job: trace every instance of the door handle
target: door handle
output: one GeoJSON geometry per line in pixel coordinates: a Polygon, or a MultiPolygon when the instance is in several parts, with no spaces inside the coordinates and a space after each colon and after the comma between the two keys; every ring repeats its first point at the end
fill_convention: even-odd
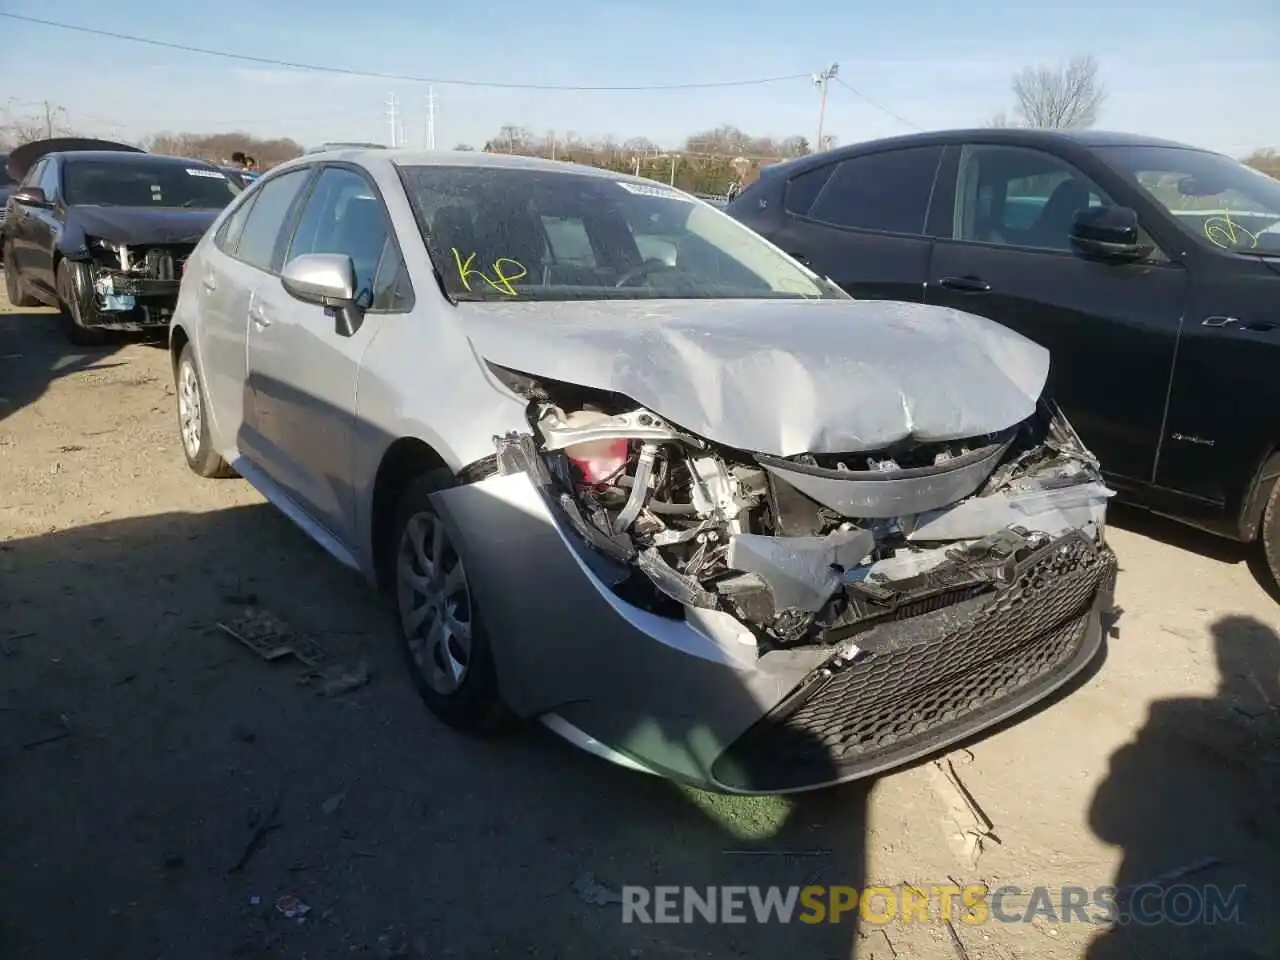
{"type": "Polygon", "coordinates": [[[271,321],[266,315],[259,305],[255,304],[250,307],[249,314],[251,320],[256,328],[260,330],[264,329],[270,325],[271,321]]]}
{"type": "Polygon", "coordinates": [[[941,278],[938,282],[938,286],[963,292],[974,293],[982,293],[989,292],[991,288],[990,284],[978,277],[971,275],[964,276],[949,276],[941,278]]]}
{"type": "Polygon", "coordinates": [[[210,292],[214,292],[217,287],[217,282],[214,276],[210,274],[206,274],[202,280],[202,285],[204,289],[210,292]]]}

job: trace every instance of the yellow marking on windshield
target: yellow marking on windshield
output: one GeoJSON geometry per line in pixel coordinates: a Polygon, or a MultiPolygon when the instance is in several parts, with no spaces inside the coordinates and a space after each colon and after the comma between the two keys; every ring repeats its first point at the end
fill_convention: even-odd
{"type": "Polygon", "coordinates": [[[496,279],[472,266],[477,254],[473,252],[464,259],[457,248],[451,248],[459,278],[467,292],[472,291],[471,278],[478,277],[495,290],[508,296],[518,296],[518,291],[514,288],[513,283],[527,276],[528,272],[524,265],[512,258],[500,257],[492,263],[491,270],[496,279]]]}
{"type": "Polygon", "coordinates": [[[1203,229],[1207,239],[1212,243],[1225,249],[1249,249],[1256,248],[1258,244],[1258,236],[1231,220],[1230,210],[1225,210],[1222,217],[1210,217],[1205,220],[1203,229]],[[1248,240],[1247,247],[1243,241],[1248,240]]]}

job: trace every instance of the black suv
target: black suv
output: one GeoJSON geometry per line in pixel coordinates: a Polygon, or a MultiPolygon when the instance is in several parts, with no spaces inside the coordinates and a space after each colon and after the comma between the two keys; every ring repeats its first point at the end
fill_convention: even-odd
{"type": "Polygon", "coordinates": [[[1244,543],[1261,538],[1272,573],[1280,577],[1280,280],[1280,182],[1223,155],[1165,141],[1119,134],[988,129],[924,134],[860,144],[774,165],[730,204],[727,212],[857,297],[933,303],[989,317],[1039,342],[1053,352],[1048,394],[1058,400],[1124,500],[1244,543]]]}

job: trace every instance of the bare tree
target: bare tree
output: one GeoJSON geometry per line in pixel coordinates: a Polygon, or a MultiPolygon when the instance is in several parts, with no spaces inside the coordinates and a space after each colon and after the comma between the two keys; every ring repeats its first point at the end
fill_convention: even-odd
{"type": "Polygon", "coordinates": [[[1098,63],[1093,56],[1073,57],[1064,67],[1028,66],[1015,75],[1012,82],[1012,89],[1017,102],[1016,109],[1020,119],[1027,127],[1059,129],[1086,128],[1096,123],[1100,109],[1107,95],[1099,76],[1098,63]]]}
{"type": "Polygon", "coordinates": [[[1262,148],[1255,151],[1242,162],[1252,167],[1275,178],[1280,179],[1280,153],[1274,148],[1262,148]]]}
{"type": "Polygon", "coordinates": [[[1004,129],[1016,127],[1019,125],[1016,121],[1011,119],[1005,110],[1000,110],[991,117],[984,126],[993,129],[1004,129]]]}

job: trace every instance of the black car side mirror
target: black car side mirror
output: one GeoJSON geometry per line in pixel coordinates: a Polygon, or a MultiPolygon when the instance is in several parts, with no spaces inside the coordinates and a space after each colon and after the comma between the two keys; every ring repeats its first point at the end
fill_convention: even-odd
{"type": "Polygon", "coordinates": [[[34,207],[48,207],[50,204],[41,188],[33,187],[28,187],[15,190],[11,197],[17,204],[34,207]]]}
{"type": "Polygon", "coordinates": [[[1142,241],[1137,213],[1131,208],[1119,206],[1092,206],[1077,211],[1072,226],[1070,238],[1075,249],[1083,255],[1116,260],[1130,260],[1143,259],[1152,253],[1154,245],[1142,241]]]}

